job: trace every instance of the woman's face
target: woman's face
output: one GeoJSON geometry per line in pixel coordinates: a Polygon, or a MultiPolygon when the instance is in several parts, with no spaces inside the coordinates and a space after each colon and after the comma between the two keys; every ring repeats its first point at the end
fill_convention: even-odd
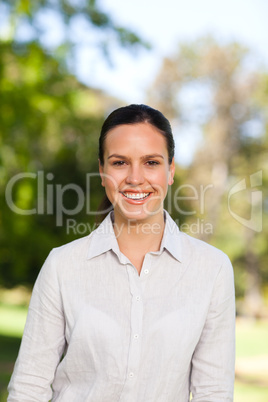
{"type": "Polygon", "coordinates": [[[175,168],[173,159],[171,166],[169,164],[167,147],[165,138],[155,127],[148,123],[138,123],[140,124],[122,125],[118,126],[108,132],[105,140],[104,149],[104,163],[102,167],[100,164],[100,172],[102,179],[102,184],[105,188],[107,196],[114,206],[115,219],[134,220],[146,220],[163,214],[163,202],[167,193],[168,185],[172,185],[175,168]]]}

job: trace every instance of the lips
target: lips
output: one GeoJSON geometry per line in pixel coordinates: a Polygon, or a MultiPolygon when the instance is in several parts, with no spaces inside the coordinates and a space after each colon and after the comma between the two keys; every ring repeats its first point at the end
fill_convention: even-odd
{"type": "Polygon", "coordinates": [[[137,201],[141,201],[146,199],[152,193],[146,192],[122,192],[123,195],[128,199],[137,201]]]}

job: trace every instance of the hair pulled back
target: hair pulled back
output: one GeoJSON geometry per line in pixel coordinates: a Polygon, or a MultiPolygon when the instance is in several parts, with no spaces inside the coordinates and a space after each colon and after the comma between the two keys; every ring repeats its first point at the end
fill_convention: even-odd
{"type": "Polygon", "coordinates": [[[170,165],[174,156],[175,145],[172,132],[171,126],[168,120],[161,112],[146,105],[142,104],[132,104],[128,106],[121,107],[113,111],[106,119],[103,124],[100,135],[99,140],[99,160],[101,165],[105,164],[104,163],[104,156],[105,140],[107,135],[109,131],[116,127],[121,125],[128,124],[148,123],[155,127],[161,134],[165,137],[167,146],[169,163],[170,165]]]}
{"type": "MultiPolygon", "coordinates": [[[[159,111],[143,104],[131,104],[131,105],[118,108],[109,115],[104,122],[102,127],[99,139],[99,160],[101,165],[104,166],[104,159],[105,139],[110,130],[118,126],[128,124],[148,123],[155,127],[165,138],[167,147],[169,164],[171,164],[174,156],[175,146],[171,126],[167,118],[159,111]]],[[[98,214],[95,221],[99,224],[112,209],[113,207],[106,194],[100,205],[98,210],[98,214]]]]}

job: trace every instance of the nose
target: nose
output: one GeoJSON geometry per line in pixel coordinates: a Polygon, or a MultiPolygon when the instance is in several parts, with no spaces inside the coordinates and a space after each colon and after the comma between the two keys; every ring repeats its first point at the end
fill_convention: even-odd
{"type": "Polygon", "coordinates": [[[128,174],[126,178],[126,183],[131,185],[136,186],[144,183],[144,177],[142,168],[139,166],[130,166],[128,172],[128,174]]]}

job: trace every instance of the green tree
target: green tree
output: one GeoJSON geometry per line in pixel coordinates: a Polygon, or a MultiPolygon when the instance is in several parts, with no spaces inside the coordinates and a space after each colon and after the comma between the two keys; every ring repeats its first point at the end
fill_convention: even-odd
{"type": "Polygon", "coordinates": [[[94,226],[95,216],[90,213],[96,210],[101,200],[103,193],[98,176],[97,152],[99,131],[104,118],[110,110],[120,105],[119,101],[110,97],[98,90],[88,88],[77,81],[73,74],[76,51],[80,45],[100,49],[104,57],[108,62],[115,46],[120,46],[132,50],[149,47],[137,34],[126,28],[118,25],[112,19],[100,6],[98,0],[60,0],[56,1],[46,0],[20,0],[8,1],[4,0],[0,5],[0,12],[2,23],[6,27],[0,42],[0,203],[0,282],[2,286],[13,286],[18,283],[32,285],[45,258],[51,248],[60,245],[89,232],[94,226]],[[74,218],[76,226],[68,231],[68,222],[69,218],[74,218]],[[89,188],[87,177],[89,173],[95,174],[89,188]],[[75,35],[78,26],[83,35],[82,40],[75,35]],[[36,210],[35,214],[25,215],[23,211],[36,210]],[[61,36],[59,40],[54,37],[58,32],[61,36]]]}
{"type": "MultiPolygon", "coordinates": [[[[240,192],[233,199],[228,198],[229,192],[235,184],[247,177],[249,182],[250,175],[258,172],[262,175],[263,183],[267,182],[267,130],[267,100],[264,96],[263,85],[258,69],[251,71],[247,68],[247,60],[251,53],[236,43],[223,45],[210,38],[204,38],[195,42],[182,44],[173,56],[165,59],[155,82],[148,95],[150,101],[166,112],[173,121],[179,135],[182,128],[186,130],[193,125],[203,132],[203,139],[188,170],[187,183],[192,185],[196,190],[208,189],[203,201],[199,196],[188,200],[193,210],[197,211],[196,215],[188,217],[187,221],[192,222],[197,219],[204,219],[214,229],[209,232],[199,232],[199,237],[208,241],[225,250],[231,257],[235,266],[237,295],[245,298],[244,308],[256,315],[260,313],[262,308],[261,287],[267,280],[266,260],[267,248],[265,240],[267,236],[267,227],[259,228],[244,226],[233,217],[243,215],[245,224],[249,222],[251,203],[246,201],[244,197],[251,197],[251,189],[240,192]],[[262,93],[262,103],[258,97],[256,93],[262,93]],[[203,205],[200,211],[200,201],[203,205]]],[[[259,205],[259,213],[263,206],[259,205]]]]}
{"type": "MultiPolygon", "coordinates": [[[[0,231],[1,277],[2,285],[13,285],[17,283],[31,284],[35,279],[44,259],[51,248],[78,237],[82,233],[73,230],[67,233],[66,222],[68,215],[63,213],[62,223],[56,220],[62,205],[57,205],[57,200],[56,187],[63,189],[72,182],[86,192],[86,174],[89,172],[98,173],[97,154],[97,146],[99,130],[107,110],[119,105],[118,101],[108,97],[101,92],[87,88],[81,84],[72,76],[66,73],[60,73],[59,63],[45,53],[37,43],[18,48],[11,43],[0,44],[0,85],[1,89],[0,128],[0,193],[1,211],[0,215],[1,227],[0,231]],[[37,176],[17,180],[10,192],[12,199],[11,207],[5,196],[6,187],[17,174],[37,174],[38,170],[43,175],[44,181],[43,190],[37,187],[37,176]],[[12,206],[25,210],[37,208],[40,202],[44,204],[44,213],[35,214],[31,215],[23,215],[12,210],[12,206]],[[53,191],[53,195],[48,199],[48,183],[53,191]]],[[[97,176],[92,183],[90,198],[92,209],[96,209],[103,194],[97,176]]],[[[62,191],[62,202],[65,209],[74,209],[78,202],[76,191],[62,191]]],[[[94,216],[87,216],[85,204],[74,218],[79,222],[93,224],[94,216]]]]}
{"type": "Polygon", "coordinates": [[[81,37],[78,41],[75,32],[75,27],[78,25],[82,26],[84,34],[82,41],[82,46],[86,45],[91,47],[95,46],[103,50],[104,54],[108,55],[115,44],[131,49],[149,46],[147,42],[143,41],[136,33],[115,23],[110,15],[102,9],[98,0],[58,0],[54,1],[48,0],[38,0],[34,1],[28,0],[3,0],[2,5],[2,12],[9,21],[9,28],[12,39],[17,42],[37,41],[44,47],[48,46],[51,48],[59,47],[58,56],[62,55],[66,56],[73,48],[80,45],[81,37]],[[51,29],[58,38],[48,39],[51,34],[51,29]]]}

